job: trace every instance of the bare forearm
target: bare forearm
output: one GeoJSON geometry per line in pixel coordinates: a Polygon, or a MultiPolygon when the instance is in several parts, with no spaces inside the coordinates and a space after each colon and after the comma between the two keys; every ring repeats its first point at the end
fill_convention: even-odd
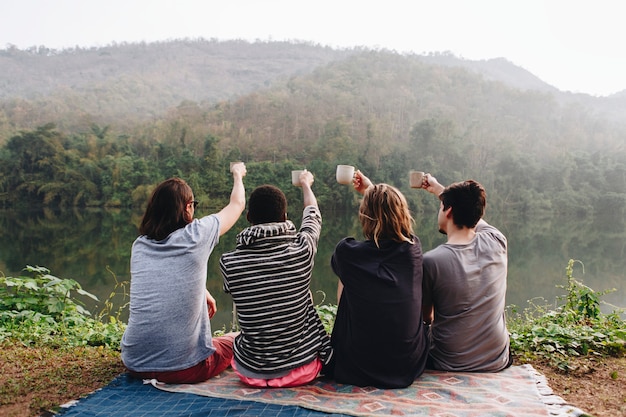
{"type": "Polygon", "coordinates": [[[233,187],[231,192],[229,204],[231,204],[235,207],[239,208],[243,211],[245,207],[245,189],[242,177],[238,176],[234,176],[234,180],[233,187]]]}
{"type": "Polygon", "coordinates": [[[227,232],[236,222],[245,208],[245,188],[243,182],[243,178],[246,173],[245,167],[243,163],[239,163],[233,167],[233,187],[231,192],[229,204],[216,214],[220,221],[220,236],[227,232]]]}
{"type": "Polygon", "coordinates": [[[310,185],[306,184],[302,186],[303,194],[303,199],[304,207],[310,206],[314,206],[317,207],[318,205],[317,200],[313,191],[312,190],[310,185]]]}

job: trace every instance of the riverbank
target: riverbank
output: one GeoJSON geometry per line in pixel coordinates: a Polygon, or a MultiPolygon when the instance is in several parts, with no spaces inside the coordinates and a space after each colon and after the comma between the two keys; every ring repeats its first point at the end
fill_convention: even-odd
{"type": "MultiPolygon", "coordinates": [[[[106,300],[107,309],[95,318],[90,315],[68,294],[72,291],[87,294],[76,281],[56,278],[44,267],[26,267],[33,277],[0,277],[0,407],[0,416],[27,417],[53,414],[60,405],[80,398],[106,385],[115,377],[125,371],[119,356],[119,345],[126,325],[119,319],[120,309],[114,310],[110,301],[106,300]]],[[[604,292],[597,292],[573,278],[573,267],[578,261],[570,260],[566,269],[567,284],[557,306],[532,303],[523,310],[513,309],[508,316],[511,345],[516,365],[528,363],[545,376],[554,393],[578,408],[597,417],[626,415],[626,325],[623,308],[606,315],[600,309],[604,292]]],[[[321,304],[316,307],[327,331],[332,329],[337,305],[321,304]]]]}
{"type": "MultiPolygon", "coordinates": [[[[30,348],[5,344],[0,350],[0,416],[17,417],[51,416],[63,404],[80,398],[106,385],[116,376],[125,371],[118,352],[100,347],[86,347],[55,349],[51,348],[30,348]]],[[[537,361],[528,361],[535,369],[545,375],[554,393],[578,408],[596,417],[612,417],[626,414],[626,356],[601,358],[572,358],[571,363],[573,370],[565,373],[545,362],[537,361]]]]}

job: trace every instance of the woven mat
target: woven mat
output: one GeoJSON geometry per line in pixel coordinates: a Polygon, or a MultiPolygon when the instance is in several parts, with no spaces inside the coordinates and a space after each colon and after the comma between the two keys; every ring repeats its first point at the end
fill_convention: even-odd
{"type": "Polygon", "coordinates": [[[257,402],[207,397],[186,393],[172,393],[156,389],[148,384],[143,384],[141,380],[135,379],[123,373],[106,386],[79,400],[65,404],[57,414],[63,417],[346,417],[338,414],[328,414],[301,407],[257,402]]]}
{"type": "Polygon", "coordinates": [[[383,390],[370,387],[362,388],[319,380],[310,385],[294,388],[278,388],[258,389],[244,386],[230,369],[219,376],[203,383],[195,384],[164,384],[154,380],[146,381],[162,391],[193,394],[201,396],[286,406],[296,406],[321,412],[355,416],[436,416],[445,417],[504,416],[585,416],[584,412],[568,404],[561,398],[553,394],[545,378],[529,365],[511,367],[499,373],[459,373],[427,371],[409,387],[404,389],[383,390]]]}

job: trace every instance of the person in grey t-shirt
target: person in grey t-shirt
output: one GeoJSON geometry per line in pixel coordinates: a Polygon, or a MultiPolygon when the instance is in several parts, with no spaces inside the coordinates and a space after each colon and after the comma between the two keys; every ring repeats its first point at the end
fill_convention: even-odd
{"type": "Polygon", "coordinates": [[[440,232],[447,235],[447,242],[424,254],[423,313],[425,322],[430,325],[429,333],[431,344],[427,366],[432,369],[451,371],[466,371],[497,372],[511,365],[509,337],[505,319],[505,301],[507,274],[507,240],[500,231],[483,220],[486,202],[486,194],[483,186],[473,180],[458,182],[444,188],[432,175],[426,174],[422,187],[439,197],[438,225],[440,232]]]}
{"type": "Polygon", "coordinates": [[[149,201],[140,226],[140,235],[132,245],[130,268],[131,277],[129,322],[122,339],[121,348],[122,360],[132,376],[147,379],[155,379],[168,383],[192,383],[204,381],[220,373],[230,365],[233,354],[234,333],[213,339],[209,319],[216,313],[216,301],[206,289],[208,259],[220,236],[227,232],[237,221],[245,208],[245,191],[242,179],[247,172],[244,163],[237,163],[231,169],[234,181],[229,203],[217,213],[194,220],[196,203],[192,190],[184,180],[177,178],[168,179],[157,186],[149,201]]]}

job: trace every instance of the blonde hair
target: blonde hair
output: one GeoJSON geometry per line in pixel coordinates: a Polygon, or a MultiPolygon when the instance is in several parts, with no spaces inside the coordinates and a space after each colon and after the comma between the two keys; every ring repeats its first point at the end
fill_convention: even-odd
{"type": "Polygon", "coordinates": [[[360,205],[359,216],[365,238],[369,240],[373,240],[378,248],[380,239],[390,239],[397,242],[404,242],[413,243],[413,229],[412,227],[413,219],[410,213],[406,199],[400,191],[394,187],[383,183],[368,187],[365,191],[360,205]]]}

